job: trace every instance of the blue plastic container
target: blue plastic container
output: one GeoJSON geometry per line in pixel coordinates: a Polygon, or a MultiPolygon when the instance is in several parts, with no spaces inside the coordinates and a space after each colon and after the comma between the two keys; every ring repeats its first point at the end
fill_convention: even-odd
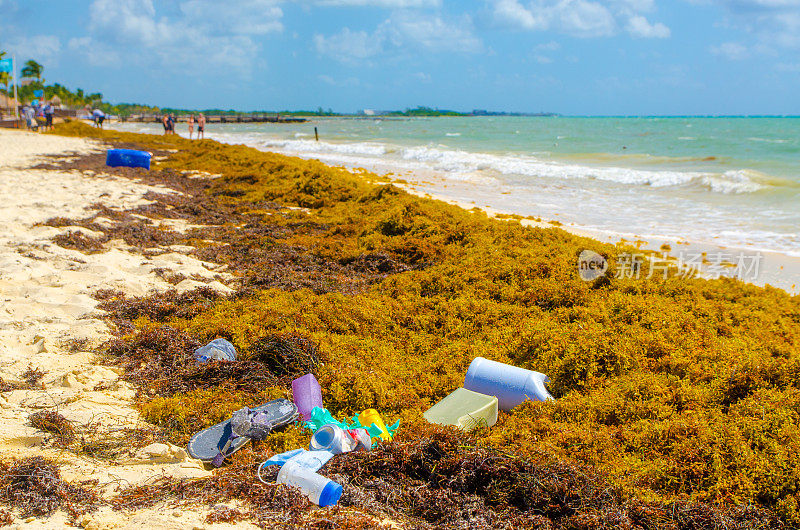
{"type": "Polygon", "coordinates": [[[112,167],[141,167],[150,170],[151,154],[148,152],[126,149],[112,149],[107,151],[106,165],[112,167]]]}
{"type": "Polygon", "coordinates": [[[194,351],[194,357],[198,362],[203,363],[213,360],[235,361],[237,358],[237,353],[234,346],[228,341],[222,338],[218,338],[203,346],[194,351]]]}
{"type": "Polygon", "coordinates": [[[552,398],[545,385],[550,380],[545,374],[486,359],[478,356],[471,362],[466,375],[463,388],[476,392],[497,397],[499,408],[504,411],[510,411],[524,401],[529,400],[535,400],[544,401],[552,398]]]}

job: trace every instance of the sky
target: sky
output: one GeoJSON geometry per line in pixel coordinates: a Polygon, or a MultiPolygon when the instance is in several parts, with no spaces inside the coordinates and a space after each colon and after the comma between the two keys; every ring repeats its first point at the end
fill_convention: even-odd
{"type": "Polygon", "coordinates": [[[800,0],[67,0],[0,0],[0,49],[15,54],[20,63],[32,57],[44,65],[44,80],[103,94],[110,102],[135,102],[168,107],[284,110],[326,108],[345,113],[365,109],[402,109],[420,105],[465,111],[476,109],[524,112],[554,112],[569,115],[663,115],[800,114],[800,0]]]}

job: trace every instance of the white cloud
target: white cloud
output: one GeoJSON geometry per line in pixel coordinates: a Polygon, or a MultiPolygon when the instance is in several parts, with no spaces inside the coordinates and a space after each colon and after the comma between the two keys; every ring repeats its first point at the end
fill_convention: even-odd
{"type": "Polygon", "coordinates": [[[316,49],[321,54],[330,56],[342,62],[359,62],[372,57],[376,55],[382,51],[383,41],[382,37],[370,34],[364,31],[352,31],[348,28],[344,28],[340,33],[326,37],[322,35],[314,35],[314,41],[316,49]]]}
{"type": "Polygon", "coordinates": [[[441,0],[317,0],[313,3],[323,6],[370,6],[396,9],[407,8],[424,8],[439,7],[441,4],[441,0]]]}
{"type": "Polygon", "coordinates": [[[345,63],[364,64],[371,58],[383,53],[398,53],[405,50],[414,49],[435,52],[449,51],[454,52],[473,53],[483,49],[483,43],[473,34],[471,19],[466,16],[447,21],[438,16],[421,15],[415,12],[402,11],[395,13],[381,24],[371,33],[364,31],[354,31],[346,27],[334,35],[326,36],[317,34],[313,37],[316,51],[345,63]]]}
{"type": "Polygon", "coordinates": [[[725,6],[731,15],[731,25],[744,31],[755,35],[762,46],[796,49],[800,48],[800,0],[717,0],[725,6]]]}
{"type": "Polygon", "coordinates": [[[326,84],[337,87],[351,87],[360,86],[360,80],[354,77],[349,77],[345,79],[338,80],[331,76],[324,74],[316,76],[320,81],[326,84]]]}
{"type": "Polygon", "coordinates": [[[103,43],[99,42],[93,41],[91,37],[85,36],[86,37],[73,38],[68,41],[67,47],[71,52],[82,53],[92,66],[103,66],[111,64],[118,64],[121,60],[119,53],[103,43]]]}
{"type": "Polygon", "coordinates": [[[499,0],[495,3],[494,12],[494,16],[496,21],[502,24],[527,30],[545,30],[550,24],[550,17],[548,12],[544,11],[537,16],[533,11],[526,8],[516,0],[499,0]]]}
{"type": "Polygon", "coordinates": [[[225,7],[221,10],[219,3],[206,0],[187,0],[180,4],[180,9],[185,15],[189,24],[193,26],[205,24],[212,20],[218,31],[249,35],[261,35],[269,33],[282,31],[283,27],[281,21],[283,12],[280,6],[282,0],[240,0],[235,3],[226,3],[225,7]]]}
{"type": "Polygon", "coordinates": [[[245,0],[222,7],[213,0],[184,0],[177,5],[177,15],[172,18],[160,15],[152,0],[94,0],[89,9],[89,37],[71,39],[68,46],[71,50],[82,53],[93,65],[112,62],[153,63],[199,73],[215,67],[224,71],[236,70],[246,74],[258,58],[259,45],[253,40],[253,36],[282,31],[282,0],[245,0]]]}
{"type": "Polygon", "coordinates": [[[493,0],[493,16],[496,23],[508,27],[531,31],[539,31],[550,30],[577,37],[588,38],[610,36],[616,34],[624,23],[627,30],[634,36],[644,38],[664,38],[670,35],[670,29],[662,23],[651,23],[641,14],[655,10],[655,0],[528,0],[525,4],[519,0],[493,0]]]}
{"type": "Polygon", "coordinates": [[[57,36],[41,35],[34,35],[30,36],[20,36],[4,44],[3,47],[11,55],[15,55],[20,65],[27,59],[32,58],[40,62],[52,60],[56,57],[61,48],[60,40],[57,36]]]}
{"type": "Polygon", "coordinates": [[[730,60],[741,60],[747,58],[749,55],[748,49],[744,46],[738,43],[732,42],[726,42],[716,46],[712,46],[709,51],[714,55],[721,56],[730,60]]]}
{"type": "Polygon", "coordinates": [[[406,12],[396,14],[382,25],[383,30],[397,46],[403,46],[407,44],[424,48],[433,51],[476,52],[482,49],[482,42],[472,34],[471,20],[467,15],[451,21],[446,21],[437,16],[433,17],[406,12]]]}
{"type": "Polygon", "coordinates": [[[613,35],[616,24],[614,18],[608,9],[600,3],[583,0],[562,0],[557,6],[559,25],[563,32],[580,37],[596,37],[613,35]]]}
{"type": "Polygon", "coordinates": [[[626,29],[629,33],[635,37],[644,38],[669,38],[671,33],[668,27],[661,23],[651,24],[643,15],[634,15],[629,20],[626,29]]]}
{"type": "Polygon", "coordinates": [[[559,43],[555,41],[548,41],[550,42],[540,44],[535,47],[536,50],[545,51],[557,51],[562,47],[559,43]]]}

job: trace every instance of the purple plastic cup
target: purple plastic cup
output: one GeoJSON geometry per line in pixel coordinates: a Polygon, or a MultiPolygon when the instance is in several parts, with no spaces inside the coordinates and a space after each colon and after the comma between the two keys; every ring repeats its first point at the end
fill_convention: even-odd
{"type": "Polygon", "coordinates": [[[321,388],[314,375],[309,373],[292,381],[293,399],[298,409],[304,420],[311,420],[311,412],[314,407],[324,408],[321,393],[321,388]]]}

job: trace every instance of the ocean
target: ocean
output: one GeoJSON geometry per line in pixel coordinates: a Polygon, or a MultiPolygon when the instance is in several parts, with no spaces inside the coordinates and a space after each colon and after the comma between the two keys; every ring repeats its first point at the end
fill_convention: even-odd
{"type": "MultiPolygon", "coordinates": [[[[205,137],[349,167],[364,167],[405,181],[421,192],[503,212],[538,217],[605,234],[611,238],[685,240],[757,251],[773,251],[800,257],[800,118],[596,117],[481,117],[377,118],[328,118],[300,124],[208,124],[205,137]],[[319,130],[320,142],[314,140],[314,126],[319,130]]],[[[157,123],[119,123],[111,127],[132,132],[162,133],[164,129],[157,123]]],[[[186,123],[177,124],[179,134],[187,136],[186,123]]]]}

